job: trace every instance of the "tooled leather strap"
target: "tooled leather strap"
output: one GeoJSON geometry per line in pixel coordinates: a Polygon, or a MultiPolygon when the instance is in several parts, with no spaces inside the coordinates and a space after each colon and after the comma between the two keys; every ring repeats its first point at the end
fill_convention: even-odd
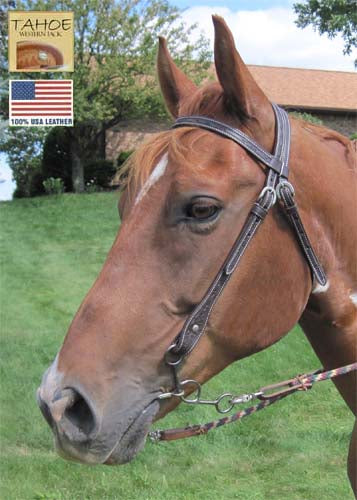
{"type": "MultiPolygon", "coordinates": [[[[286,159],[280,157],[275,150],[274,155],[265,150],[247,135],[241,131],[223,123],[208,117],[191,115],[191,116],[177,118],[172,128],[185,127],[199,127],[213,132],[230,139],[240,145],[265,165],[276,172],[279,176],[288,177],[288,161],[283,161],[286,159]]],[[[276,117],[276,121],[280,120],[280,125],[286,129],[289,124],[288,119],[284,120],[285,111],[274,104],[272,104],[276,117]]],[[[282,130],[284,138],[287,135],[282,130]]],[[[290,144],[290,133],[288,140],[290,144]]],[[[277,126],[277,131],[279,130],[279,126],[277,126]]],[[[287,152],[289,155],[289,148],[287,152]]]]}
{"type": "Polygon", "coordinates": [[[327,284],[327,277],[312,247],[299,214],[297,206],[294,199],[294,189],[290,183],[282,181],[277,187],[277,194],[280,200],[282,201],[284,210],[297,236],[298,241],[312,272],[312,278],[315,277],[318,283],[323,286],[327,284]]]}
{"type": "MultiPolygon", "coordinates": [[[[181,358],[189,354],[194,348],[204,332],[212,309],[242,257],[248,245],[276,199],[276,193],[277,183],[281,188],[284,183],[288,185],[290,143],[290,125],[287,113],[277,105],[273,104],[276,121],[276,135],[274,151],[273,155],[267,152],[253,140],[241,131],[213,119],[200,116],[180,117],[176,121],[172,128],[185,126],[202,128],[216,133],[232,140],[247,150],[256,158],[268,167],[266,182],[257,200],[253,206],[243,227],[223,265],[201,301],[187,319],[182,329],[169,349],[170,355],[174,357],[174,363],[178,363],[181,358]]],[[[324,273],[312,249],[300,219],[296,219],[297,210],[296,205],[292,206],[284,188],[280,192],[282,201],[297,234],[312,271],[321,283],[325,277],[324,273]]]]}
{"type": "Polygon", "coordinates": [[[174,341],[174,345],[171,349],[171,353],[180,358],[189,354],[193,349],[201,337],[207,324],[212,309],[242,257],[249,243],[267,214],[275,199],[275,192],[270,190],[264,193],[261,198],[257,200],[253,206],[243,227],[229,254],[220,270],[201,301],[196,307],[186,321],[181,331],[174,341]]]}

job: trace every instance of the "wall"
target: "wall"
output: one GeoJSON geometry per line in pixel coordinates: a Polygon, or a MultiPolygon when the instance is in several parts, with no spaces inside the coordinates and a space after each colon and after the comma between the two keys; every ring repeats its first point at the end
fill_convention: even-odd
{"type": "Polygon", "coordinates": [[[333,129],[350,138],[353,133],[357,133],[357,113],[345,113],[315,113],[313,114],[323,121],[324,126],[333,129]]]}
{"type": "MultiPolygon", "coordinates": [[[[149,139],[152,134],[168,129],[172,122],[168,120],[166,121],[152,121],[132,120],[120,124],[107,131],[106,140],[106,159],[115,160],[122,151],[130,151],[135,149],[143,142],[149,139]]],[[[316,112],[312,110],[308,110],[294,109],[298,112],[307,112],[323,121],[323,125],[339,132],[348,137],[357,132],[357,114],[352,112],[350,113],[316,112]]]]}
{"type": "Polygon", "coordinates": [[[133,120],[122,122],[106,132],[106,159],[115,160],[121,152],[134,150],[143,142],[149,139],[152,134],[160,132],[169,128],[172,122],[168,120],[167,121],[161,120],[154,121],[140,120],[133,120]]]}

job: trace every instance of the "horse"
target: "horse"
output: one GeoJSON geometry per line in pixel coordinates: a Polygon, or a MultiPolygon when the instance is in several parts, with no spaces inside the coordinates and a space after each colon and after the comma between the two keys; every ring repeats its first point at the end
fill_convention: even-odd
{"type": "MultiPolygon", "coordinates": [[[[221,133],[189,123],[185,117],[191,117],[241,135],[273,158],[278,130],[277,111],[254,80],[236,49],[232,34],[222,17],[213,16],[215,34],[214,57],[218,80],[198,87],[177,67],[169,52],[164,37],[159,40],[158,73],[161,89],[168,110],[175,119],[182,120],[181,126],[156,134],[136,151],[126,168],[127,180],[119,202],[121,227],[99,275],[74,317],[60,351],[44,375],[36,397],[42,412],[53,431],[57,450],[63,457],[89,464],[122,464],[131,460],[144,446],[151,424],[176,408],[182,398],[162,395],[186,397],[195,388],[188,384],[180,394],[179,378],[204,383],[232,363],[272,345],[299,323],[326,370],[356,362],[357,323],[356,208],[356,164],[351,141],[336,132],[291,117],[287,120],[291,136],[289,156],[290,178],[281,188],[293,185],[303,228],[325,278],[316,278],[287,217],[275,201],[275,188],[265,184],[268,168],[248,150],[221,133]],[[175,357],[176,339],[210,287],[238,236],[243,231],[253,205],[257,217],[265,217],[221,294],[211,306],[205,321],[204,334],[187,345],[184,359],[175,357]],[[269,210],[259,202],[269,198],[269,210]]],[[[355,415],[357,410],[356,392],[357,382],[355,372],[336,378],[334,382],[340,394],[355,415]]],[[[348,475],[355,494],[357,489],[356,470],[357,425],[355,423],[348,455],[348,475]]],[[[193,326],[194,331],[203,330],[198,324],[193,326]]]]}

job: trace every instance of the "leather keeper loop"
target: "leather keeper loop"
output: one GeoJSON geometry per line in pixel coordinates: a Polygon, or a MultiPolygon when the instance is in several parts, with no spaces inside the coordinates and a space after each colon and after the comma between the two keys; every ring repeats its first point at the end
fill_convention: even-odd
{"type": "Polygon", "coordinates": [[[252,210],[251,208],[251,213],[252,213],[258,217],[263,220],[266,216],[268,212],[265,208],[262,207],[259,203],[255,203],[253,206],[252,210]]]}
{"type": "Polygon", "coordinates": [[[295,211],[297,210],[297,206],[294,202],[294,204],[290,206],[285,206],[285,210],[288,212],[295,211]]]}

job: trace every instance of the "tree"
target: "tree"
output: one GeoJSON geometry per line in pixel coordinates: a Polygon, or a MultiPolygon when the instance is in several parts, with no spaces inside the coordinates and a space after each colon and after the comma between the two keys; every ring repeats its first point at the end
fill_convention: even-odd
{"type": "Polygon", "coordinates": [[[296,23],[298,27],[304,28],[310,24],[321,34],[327,34],[331,39],[340,33],[344,41],[344,54],[351,54],[353,48],[357,47],[357,7],[356,0],[307,0],[306,2],[294,4],[294,11],[299,15],[296,23]]]}
{"type": "MultiPolygon", "coordinates": [[[[87,144],[83,137],[83,128],[90,128],[93,141],[104,136],[107,129],[124,119],[135,116],[162,116],[166,113],[158,90],[155,65],[158,35],[163,35],[168,39],[173,53],[187,68],[191,67],[193,77],[198,80],[203,76],[210,63],[210,54],[208,50],[208,41],[201,36],[194,45],[189,42],[196,26],[187,27],[180,20],[180,11],[164,0],[16,0],[16,8],[27,10],[73,10],[75,19],[75,73],[60,74],[64,78],[74,78],[74,127],[69,129],[73,185],[76,191],[82,191],[84,187],[83,165],[87,144]]],[[[37,73],[32,78],[58,78],[59,74],[37,73]]]]}
{"type": "Polygon", "coordinates": [[[16,187],[15,196],[22,197],[27,197],[33,195],[34,189],[37,193],[42,190],[42,177],[40,180],[40,186],[36,186],[41,165],[43,144],[48,131],[44,128],[28,127],[20,127],[16,128],[11,128],[9,132],[4,133],[0,138],[0,150],[7,154],[17,188],[16,187]]]}

